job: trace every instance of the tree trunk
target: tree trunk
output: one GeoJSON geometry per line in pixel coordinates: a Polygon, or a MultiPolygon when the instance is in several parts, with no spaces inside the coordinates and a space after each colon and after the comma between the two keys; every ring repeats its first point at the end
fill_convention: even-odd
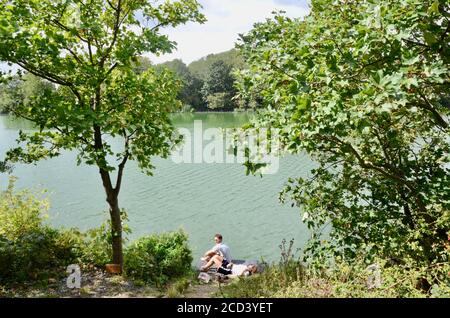
{"type": "Polygon", "coordinates": [[[120,210],[118,200],[118,198],[120,187],[115,189],[112,187],[111,180],[109,172],[103,169],[100,169],[100,174],[102,178],[103,183],[106,195],[106,201],[108,202],[110,215],[111,225],[112,245],[113,263],[120,265],[122,271],[123,263],[122,233],[122,223],[120,210]]]}
{"type": "MultiPolygon", "coordinates": [[[[120,210],[118,200],[118,196],[120,192],[124,168],[129,156],[128,147],[129,140],[124,129],[125,147],[126,153],[122,161],[119,165],[118,174],[115,187],[112,185],[110,173],[99,164],[99,170],[106,195],[106,201],[108,202],[109,206],[111,222],[112,248],[113,263],[119,265],[122,273],[123,265],[122,229],[122,223],[120,210]]],[[[99,126],[94,125],[94,130],[95,148],[99,150],[103,150],[103,143],[101,137],[101,131],[99,126]]]]}
{"type": "Polygon", "coordinates": [[[110,207],[111,229],[112,238],[112,242],[113,264],[119,264],[122,270],[123,264],[123,258],[122,235],[122,224],[121,215],[117,196],[113,192],[110,197],[109,194],[107,200],[110,207]]]}

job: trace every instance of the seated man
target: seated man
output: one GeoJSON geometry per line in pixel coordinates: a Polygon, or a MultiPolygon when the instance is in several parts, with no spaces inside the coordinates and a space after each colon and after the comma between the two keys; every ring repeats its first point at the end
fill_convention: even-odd
{"type": "Polygon", "coordinates": [[[212,265],[215,264],[218,272],[227,275],[232,273],[230,268],[232,264],[231,262],[232,260],[230,252],[230,248],[222,242],[223,238],[221,234],[215,234],[214,238],[216,245],[210,250],[205,253],[202,260],[207,261],[206,265],[202,266],[201,271],[207,272],[212,265]]]}

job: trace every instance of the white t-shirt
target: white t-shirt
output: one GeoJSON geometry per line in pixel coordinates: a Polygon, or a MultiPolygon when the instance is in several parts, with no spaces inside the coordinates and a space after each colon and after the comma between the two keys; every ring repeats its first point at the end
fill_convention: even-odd
{"type": "Polygon", "coordinates": [[[241,264],[234,264],[232,268],[232,275],[241,276],[247,268],[247,265],[241,264]]]}
{"type": "Polygon", "coordinates": [[[211,249],[214,251],[218,253],[224,257],[228,262],[231,262],[232,260],[230,249],[226,244],[222,243],[218,243],[211,249]]]}

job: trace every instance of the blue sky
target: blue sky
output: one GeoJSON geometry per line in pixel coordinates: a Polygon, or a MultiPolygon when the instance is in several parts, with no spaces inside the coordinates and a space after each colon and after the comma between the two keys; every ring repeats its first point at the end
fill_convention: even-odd
{"type": "Polygon", "coordinates": [[[251,30],[254,23],[262,21],[271,16],[271,12],[275,10],[281,10],[286,11],[286,15],[293,17],[301,17],[309,13],[308,0],[199,0],[203,7],[202,11],[206,16],[208,20],[204,25],[190,23],[176,28],[163,31],[169,38],[177,43],[177,51],[170,54],[157,57],[152,55],[148,55],[155,63],[159,63],[176,58],[182,59],[185,63],[189,63],[211,53],[218,53],[233,48],[239,33],[245,33],[251,30]]]}

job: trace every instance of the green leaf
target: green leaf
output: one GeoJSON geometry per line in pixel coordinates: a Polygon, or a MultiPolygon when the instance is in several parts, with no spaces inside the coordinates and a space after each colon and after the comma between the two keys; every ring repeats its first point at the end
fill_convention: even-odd
{"type": "Polygon", "coordinates": [[[311,100],[307,97],[298,97],[297,100],[297,110],[301,112],[307,110],[311,105],[311,100]]]}
{"type": "Polygon", "coordinates": [[[439,12],[439,0],[435,0],[429,8],[428,11],[429,14],[435,13],[438,14],[439,12]]]}
{"type": "Polygon", "coordinates": [[[432,45],[436,43],[437,43],[437,39],[433,33],[426,31],[424,31],[424,37],[425,41],[428,45],[432,45]]]}

